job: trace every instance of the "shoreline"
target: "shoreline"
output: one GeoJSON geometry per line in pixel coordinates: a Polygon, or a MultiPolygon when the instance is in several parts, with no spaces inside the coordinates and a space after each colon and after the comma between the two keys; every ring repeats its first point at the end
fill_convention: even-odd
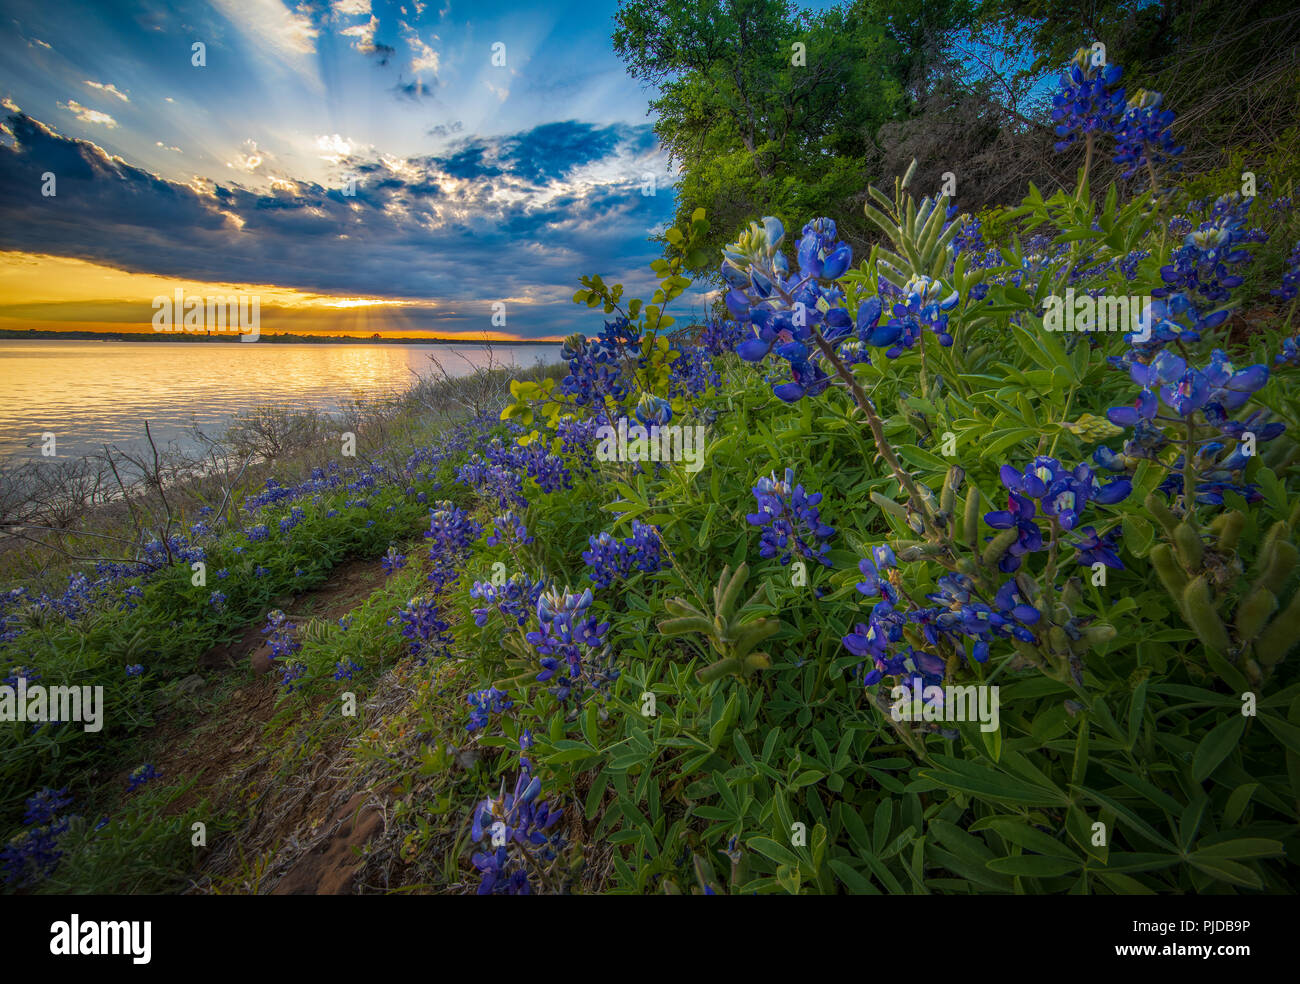
{"type": "MultiPolygon", "coordinates": [[[[0,341],[111,341],[156,343],[241,342],[244,336],[237,333],[211,334],[104,332],[78,331],[59,332],[33,329],[29,330],[0,329],[0,341]]],[[[338,344],[367,345],[410,344],[513,347],[524,346],[558,346],[563,342],[563,338],[547,339],[521,339],[515,340],[431,337],[427,338],[381,338],[354,336],[320,336],[262,333],[257,341],[278,344],[338,344]]]]}

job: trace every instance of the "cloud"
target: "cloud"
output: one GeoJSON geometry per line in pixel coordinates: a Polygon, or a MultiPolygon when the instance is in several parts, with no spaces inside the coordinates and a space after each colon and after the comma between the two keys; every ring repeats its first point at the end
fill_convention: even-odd
{"type": "Polygon", "coordinates": [[[71,112],[81,122],[102,124],[110,128],[117,128],[117,121],[107,113],[89,109],[74,100],[70,100],[66,103],[58,103],[59,107],[71,112]]]}
{"type": "Polygon", "coordinates": [[[175,152],[179,154],[183,152],[179,147],[166,145],[161,141],[157,141],[156,146],[163,149],[175,152]]]}
{"type": "MultiPolygon", "coordinates": [[[[450,330],[458,310],[467,324],[488,323],[491,300],[513,297],[510,329],[527,337],[569,334],[577,313],[568,299],[579,274],[594,272],[639,291],[650,279],[645,267],[659,252],[645,240],[645,230],[661,226],[673,213],[673,194],[640,195],[639,173],[665,161],[646,126],[601,126],[575,120],[502,136],[464,138],[442,155],[356,159],[356,147],[339,135],[325,137],[331,151],[352,150],[345,167],[358,178],[354,195],[347,195],[340,173],[331,186],[278,173],[267,191],[203,180],[170,181],[108,154],[91,141],[66,138],[21,112],[8,118],[14,145],[0,144],[0,248],[82,259],[133,272],[214,282],[264,284],[337,295],[445,301],[438,322],[450,330]],[[48,170],[59,174],[58,208],[39,195],[39,175],[48,170]]],[[[264,154],[248,140],[230,174],[265,173],[264,154]]]]}
{"type": "Polygon", "coordinates": [[[319,30],[312,19],[310,7],[304,1],[291,10],[278,0],[211,0],[214,5],[229,24],[241,34],[248,47],[263,65],[293,71],[315,91],[323,88],[314,57],[319,30]]]}
{"type": "Polygon", "coordinates": [[[334,163],[338,163],[352,153],[352,144],[337,134],[323,135],[316,138],[316,146],[322,152],[321,159],[334,163]]]}
{"type": "Polygon", "coordinates": [[[88,86],[106,93],[115,96],[125,102],[130,102],[127,94],[119,90],[112,83],[100,83],[88,80],[83,83],[88,86]]]}
{"type": "Polygon", "coordinates": [[[227,167],[233,168],[244,171],[250,174],[256,173],[263,165],[268,155],[259,149],[255,140],[249,139],[244,141],[235,161],[227,162],[227,167]]]}
{"type": "Polygon", "coordinates": [[[414,54],[409,65],[409,70],[413,73],[418,74],[422,72],[428,72],[436,77],[439,70],[439,53],[417,37],[408,38],[408,44],[414,54]]]}

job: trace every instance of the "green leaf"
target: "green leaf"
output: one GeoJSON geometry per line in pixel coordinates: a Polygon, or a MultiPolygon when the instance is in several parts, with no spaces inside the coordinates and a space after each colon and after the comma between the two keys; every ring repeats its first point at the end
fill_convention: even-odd
{"type": "Polygon", "coordinates": [[[1195,858],[1218,858],[1239,859],[1280,856],[1285,853],[1284,845],[1279,841],[1262,838],[1239,838],[1199,848],[1190,857],[1195,858]]]}
{"type": "Polygon", "coordinates": [[[1078,859],[1069,860],[1062,858],[1037,855],[1013,855],[989,861],[987,866],[990,870],[1003,874],[1028,877],[1057,877],[1076,870],[1082,865],[1078,859]]]}
{"type": "Polygon", "coordinates": [[[1004,773],[947,756],[935,755],[934,759],[945,767],[940,770],[925,769],[920,771],[921,776],[947,787],[976,795],[981,798],[1012,805],[1035,806],[1066,806],[1069,799],[1059,789],[1043,787],[1016,779],[1004,773]]]}
{"type": "Polygon", "coordinates": [[[1044,855],[1048,855],[1076,862],[1080,860],[1071,848],[1018,818],[1007,818],[999,817],[989,823],[1004,839],[1025,849],[1044,855]]]}
{"type": "Polygon", "coordinates": [[[1275,737],[1291,751],[1300,756],[1300,728],[1272,715],[1262,714],[1257,718],[1275,737]]]}
{"type": "Polygon", "coordinates": [[[1263,887],[1262,881],[1254,871],[1246,866],[1234,861],[1211,857],[1201,857],[1199,853],[1189,856],[1189,863],[1218,880],[1248,888],[1259,889],[1263,887]]]}
{"type": "Polygon", "coordinates": [[[770,838],[762,836],[755,836],[746,842],[751,849],[777,863],[797,868],[800,862],[798,856],[783,845],[770,838]]]}
{"type": "Polygon", "coordinates": [[[1194,755],[1192,767],[1193,778],[1200,783],[1209,777],[1239,743],[1245,728],[1246,720],[1244,716],[1237,714],[1215,727],[1203,738],[1194,755]]]}

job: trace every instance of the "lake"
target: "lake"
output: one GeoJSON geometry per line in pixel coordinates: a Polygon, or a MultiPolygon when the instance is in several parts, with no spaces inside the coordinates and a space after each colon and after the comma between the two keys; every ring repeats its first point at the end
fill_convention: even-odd
{"type": "MultiPolygon", "coordinates": [[[[488,350],[481,345],[377,344],[275,344],[239,343],[0,340],[0,458],[39,457],[42,433],[55,433],[58,457],[76,457],[113,443],[125,449],[145,447],[144,424],[147,419],[159,448],[174,440],[189,448],[194,442],[185,438],[195,424],[211,435],[220,432],[238,412],[265,404],[333,412],[354,395],[374,396],[403,391],[435,369],[429,357],[435,355],[449,375],[465,375],[488,363],[488,350]]],[[[523,367],[559,361],[559,344],[527,346],[494,345],[490,353],[495,363],[523,367]]]]}

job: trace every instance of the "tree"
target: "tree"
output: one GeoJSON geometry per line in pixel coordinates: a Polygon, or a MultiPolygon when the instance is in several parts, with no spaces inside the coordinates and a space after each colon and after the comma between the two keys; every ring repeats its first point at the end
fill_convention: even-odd
{"type": "Polygon", "coordinates": [[[623,0],[615,17],[614,47],[632,75],[657,91],[649,106],[656,115],[656,133],[682,171],[677,204],[679,225],[700,206],[708,211],[713,232],[707,250],[712,258],[751,219],[773,213],[795,229],[820,214],[836,214],[842,235],[860,248],[867,242],[867,227],[858,204],[878,154],[874,139],[882,123],[907,116],[911,102],[907,90],[937,42],[918,40],[968,15],[966,4],[928,4],[917,0],[873,0],[815,14],[799,10],[784,0],[623,0]],[[957,13],[952,16],[922,13],[931,8],[957,13]]]}

